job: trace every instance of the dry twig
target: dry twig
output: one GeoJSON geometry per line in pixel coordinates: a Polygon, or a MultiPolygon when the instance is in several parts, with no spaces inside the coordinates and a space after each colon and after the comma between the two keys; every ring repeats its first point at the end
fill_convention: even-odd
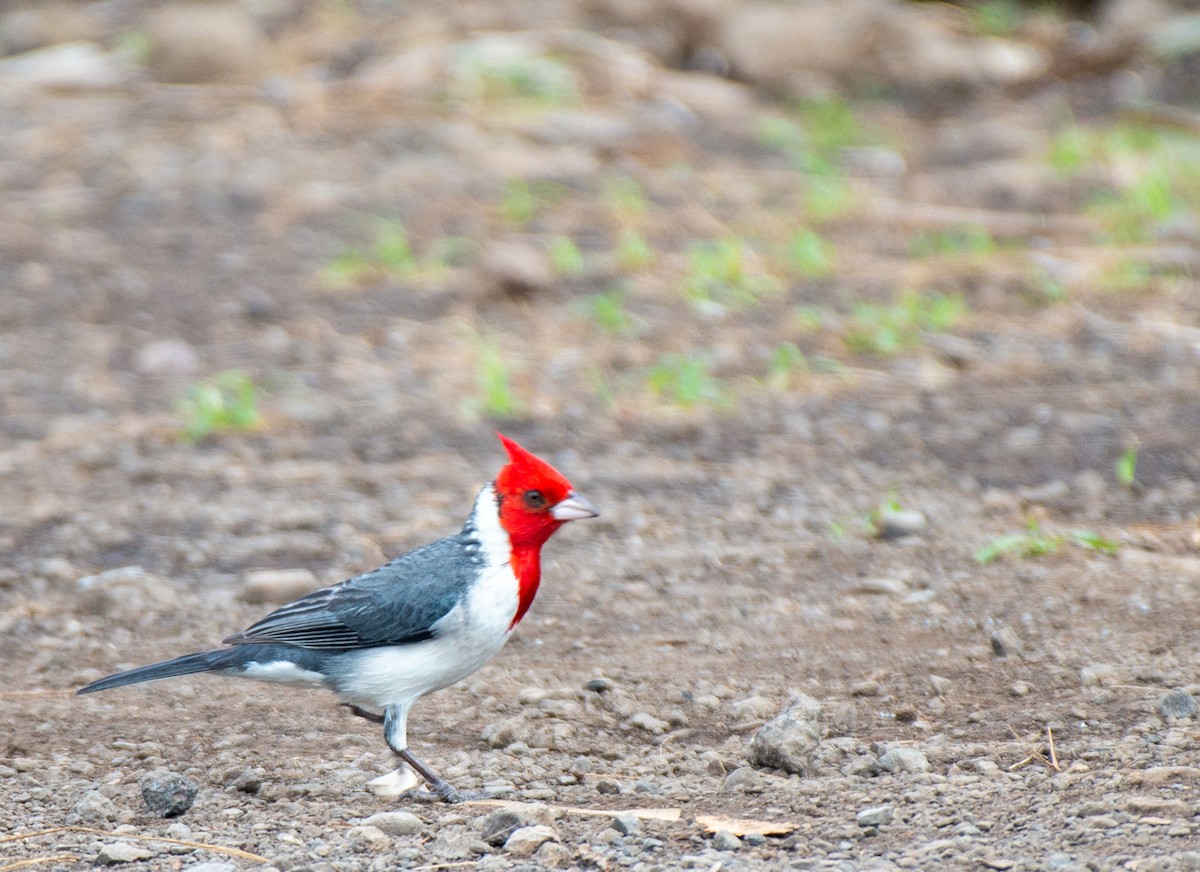
{"type": "MultiPolygon", "coordinates": [[[[269,863],[269,858],[234,848],[187,840],[136,834],[119,834],[87,827],[71,826],[61,826],[48,829],[0,837],[0,843],[25,840],[62,832],[76,832],[102,836],[110,838],[152,842],[161,842],[188,847],[193,849],[209,851],[260,863],[269,863]]],[[[9,867],[0,867],[0,872],[4,869],[9,867]]]]}

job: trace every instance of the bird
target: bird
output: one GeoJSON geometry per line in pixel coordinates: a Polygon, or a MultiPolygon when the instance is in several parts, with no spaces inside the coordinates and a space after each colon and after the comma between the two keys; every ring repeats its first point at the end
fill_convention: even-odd
{"type": "Polygon", "coordinates": [[[496,433],[509,458],[494,480],[480,489],[470,514],[460,532],[399,555],[381,567],[309,594],[275,610],[246,629],[224,639],[221,648],[189,654],[104,677],[77,690],[80,695],[153,680],[199,673],[213,673],[281,684],[328,688],[356,715],[382,724],[385,742],[400,761],[399,768],[368,783],[377,795],[395,797],[412,792],[414,797],[455,803],[476,797],[454,788],[409,750],[406,718],[417,699],[471,676],[501,650],[531,606],[540,584],[540,551],[545,542],[566,522],[597,517],[599,512],[558,470],[502,433],[496,433]],[[429,786],[420,791],[418,774],[429,786]]]}

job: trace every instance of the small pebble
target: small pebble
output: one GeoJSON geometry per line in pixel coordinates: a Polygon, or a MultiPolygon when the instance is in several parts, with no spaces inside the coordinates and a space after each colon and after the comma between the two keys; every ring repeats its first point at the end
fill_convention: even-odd
{"type": "Polygon", "coordinates": [[[1011,655],[1022,659],[1024,655],[1024,647],[1022,641],[1013,628],[1009,627],[1004,627],[991,634],[991,643],[993,654],[998,658],[1005,658],[1011,655]]]}
{"type": "Polygon", "coordinates": [[[1181,718],[1188,718],[1195,717],[1198,707],[1196,699],[1187,691],[1181,689],[1177,689],[1168,692],[1159,699],[1158,710],[1164,717],[1181,718]]]}
{"type": "Polygon", "coordinates": [[[879,764],[883,770],[894,773],[913,772],[924,772],[929,770],[930,765],[925,754],[916,748],[906,747],[898,747],[890,749],[879,757],[879,764]]]}
{"type": "Polygon", "coordinates": [[[735,835],[725,830],[719,830],[712,838],[712,845],[716,850],[723,851],[733,851],[742,847],[742,841],[735,835]]]}
{"type": "Polygon", "coordinates": [[[504,844],[505,852],[515,856],[530,856],[546,842],[559,840],[554,829],[546,825],[533,825],[519,828],[512,833],[504,844]]]}
{"type": "Polygon", "coordinates": [[[891,823],[894,813],[894,807],[889,805],[881,805],[861,809],[856,816],[856,821],[860,827],[879,827],[891,823]]]}
{"type": "Polygon", "coordinates": [[[261,788],[263,783],[261,777],[249,769],[245,769],[231,784],[237,790],[243,793],[252,794],[257,794],[261,788]]]}
{"type": "Polygon", "coordinates": [[[613,818],[610,825],[612,829],[623,835],[627,835],[637,833],[640,829],[640,821],[636,815],[631,813],[624,813],[613,818]]]}
{"type": "Polygon", "coordinates": [[[761,778],[758,772],[754,767],[748,766],[744,766],[734,770],[727,775],[723,783],[724,788],[728,790],[735,790],[739,788],[750,788],[758,786],[761,782],[761,778]]]}
{"type": "Polygon", "coordinates": [[[350,828],[347,832],[347,838],[356,849],[376,853],[387,851],[391,846],[391,838],[377,827],[369,825],[360,825],[350,828]]]}
{"type": "Polygon", "coordinates": [[[645,712],[639,712],[629,719],[629,723],[633,726],[652,733],[660,734],[666,731],[670,727],[669,723],[645,712]]]}
{"type": "Polygon", "coordinates": [[[149,859],[155,856],[155,852],[141,845],[127,842],[114,842],[101,848],[95,861],[96,865],[107,866],[135,862],[149,859]]]}
{"type": "Polygon", "coordinates": [[[876,533],[879,538],[889,540],[901,538],[919,533],[924,530],[928,523],[926,518],[921,512],[914,510],[898,510],[886,509],[880,512],[876,527],[876,533]]]}
{"type": "Polygon", "coordinates": [[[415,815],[407,812],[382,812],[369,816],[363,823],[377,828],[384,833],[391,836],[408,835],[415,835],[421,833],[424,828],[424,822],[415,815]]]}
{"type": "Polygon", "coordinates": [[[190,809],[198,793],[198,785],[191,779],[177,773],[152,773],[141,780],[140,786],[143,798],[147,807],[159,817],[167,818],[182,815],[190,809]]]}
{"type": "Polygon", "coordinates": [[[481,838],[487,843],[495,847],[501,847],[513,833],[521,827],[521,819],[515,810],[502,808],[492,813],[485,818],[482,829],[481,838]]]}

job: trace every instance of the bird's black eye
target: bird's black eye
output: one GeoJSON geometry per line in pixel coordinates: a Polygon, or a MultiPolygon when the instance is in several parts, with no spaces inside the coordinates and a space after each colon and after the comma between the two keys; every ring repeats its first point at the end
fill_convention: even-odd
{"type": "Polygon", "coordinates": [[[531,509],[539,510],[543,508],[548,504],[545,496],[540,490],[529,490],[523,493],[524,504],[531,509]]]}

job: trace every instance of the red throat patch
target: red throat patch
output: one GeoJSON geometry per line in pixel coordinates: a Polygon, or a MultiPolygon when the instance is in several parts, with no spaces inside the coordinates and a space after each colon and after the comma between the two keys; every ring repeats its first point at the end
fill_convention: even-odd
{"type": "Polygon", "coordinates": [[[510,629],[522,619],[535,598],[540,582],[540,548],[563,522],[555,519],[551,513],[553,506],[566,498],[573,491],[570,482],[550,464],[528,451],[512,440],[497,433],[508,454],[509,462],[500,471],[494,485],[499,502],[500,523],[509,536],[511,547],[511,567],[518,583],[518,605],[510,629]]]}

